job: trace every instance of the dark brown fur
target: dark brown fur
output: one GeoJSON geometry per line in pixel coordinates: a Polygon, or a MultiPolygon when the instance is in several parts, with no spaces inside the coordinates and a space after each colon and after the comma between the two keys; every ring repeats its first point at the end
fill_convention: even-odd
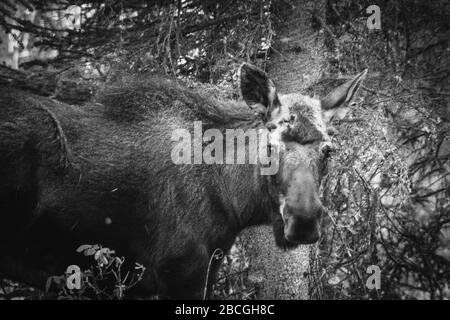
{"type": "Polygon", "coordinates": [[[146,294],[159,294],[176,298],[190,297],[200,298],[210,256],[216,248],[229,249],[239,231],[250,224],[270,222],[271,208],[277,205],[269,195],[268,177],[261,176],[255,181],[254,166],[181,166],[172,164],[170,135],[176,124],[189,128],[193,119],[202,119],[206,127],[258,126],[262,123],[242,105],[208,100],[195,93],[166,80],[153,79],[121,84],[105,89],[98,99],[102,104],[90,104],[83,106],[72,106],[10,88],[0,87],[0,171],[1,245],[0,275],[40,286],[44,284],[47,276],[63,273],[68,265],[78,263],[76,249],[79,245],[98,243],[116,249],[128,259],[145,264],[148,270],[141,287],[146,294]],[[109,225],[104,222],[108,217],[113,222],[109,225]]]}

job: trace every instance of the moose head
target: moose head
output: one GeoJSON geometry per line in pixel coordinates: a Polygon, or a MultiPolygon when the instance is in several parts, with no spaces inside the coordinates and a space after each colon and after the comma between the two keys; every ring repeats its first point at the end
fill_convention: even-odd
{"type": "Polygon", "coordinates": [[[320,222],[325,210],[319,195],[319,187],[327,166],[327,161],[333,150],[331,122],[335,119],[342,119],[349,109],[350,103],[355,96],[367,72],[365,70],[350,80],[333,90],[322,99],[313,98],[296,93],[278,95],[274,82],[269,78],[265,72],[254,66],[244,63],[240,70],[240,79],[242,96],[250,108],[261,115],[266,126],[270,130],[271,144],[275,146],[279,154],[279,169],[276,175],[276,181],[279,205],[279,211],[273,217],[274,232],[276,241],[279,246],[286,247],[317,242],[320,236],[320,222]]]}

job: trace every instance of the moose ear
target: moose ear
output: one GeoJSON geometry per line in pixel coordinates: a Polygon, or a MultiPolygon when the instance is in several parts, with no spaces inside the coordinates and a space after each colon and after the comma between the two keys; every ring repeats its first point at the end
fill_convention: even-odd
{"type": "Polygon", "coordinates": [[[324,113],[324,119],[328,122],[334,117],[343,118],[349,109],[347,104],[355,97],[368,71],[366,68],[365,70],[356,76],[352,79],[348,81],[336,88],[325,97],[321,101],[321,106],[324,113]]]}
{"type": "Polygon", "coordinates": [[[279,100],[274,82],[270,79],[264,71],[254,66],[247,63],[243,63],[240,68],[240,86],[243,98],[251,109],[258,113],[261,113],[266,115],[275,108],[280,106],[281,104],[279,100]]]}

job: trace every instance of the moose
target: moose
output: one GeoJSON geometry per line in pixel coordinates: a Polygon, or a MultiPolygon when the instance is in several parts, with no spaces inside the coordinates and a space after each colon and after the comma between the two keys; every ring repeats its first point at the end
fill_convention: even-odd
{"type": "Polygon", "coordinates": [[[210,258],[216,249],[229,250],[239,232],[251,225],[272,224],[276,244],[285,249],[316,242],[320,236],[320,221],[325,209],[320,201],[319,186],[326,169],[327,160],[333,147],[329,127],[332,120],[343,115],[357,92],[367,71],[361,73],[320,99],[293,93],[284,95],[278,94],[274,83],[263,70],[244,62],[240,68],[240,85],[243,101],[226,101],[189,88],[175,81],[160,77],[129,77],[105,86],[93,101],[80,105],[71,105],[4,85],[0,87],[0,278],[8,278],[42,288],[49,276],[63,273],[69,265],[77,264],[80,255],[75,252],[80,245],[95,243],[115,249],[128,260],[142,263],[147,269],[136,291],[143,297],[155,295],[173,299],[202,299],[210,258]],[[272,142],[279,150],[279,171],[272,175],[260,175],[259,164],[222,164],[204,165],[174,164],[171,160],[171,133],[176,129],[192,127],[193,121],[202,121],[204,128],[262,128],[268,131],[272,142]]]}

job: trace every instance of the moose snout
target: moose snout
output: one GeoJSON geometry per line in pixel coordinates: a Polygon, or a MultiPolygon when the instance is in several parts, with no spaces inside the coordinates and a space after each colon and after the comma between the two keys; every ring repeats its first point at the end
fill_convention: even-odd
{"type": "Polygon", "coordinates": [[[318,241],[320,237],[320,222],[323,209],[319,208],[314,214],[307,214],[295,213],[297,214],[287,213],[285,214],[284,233],[286,240],[292,243],[299,244],[309,244],[314,243],[318,241]]]}

